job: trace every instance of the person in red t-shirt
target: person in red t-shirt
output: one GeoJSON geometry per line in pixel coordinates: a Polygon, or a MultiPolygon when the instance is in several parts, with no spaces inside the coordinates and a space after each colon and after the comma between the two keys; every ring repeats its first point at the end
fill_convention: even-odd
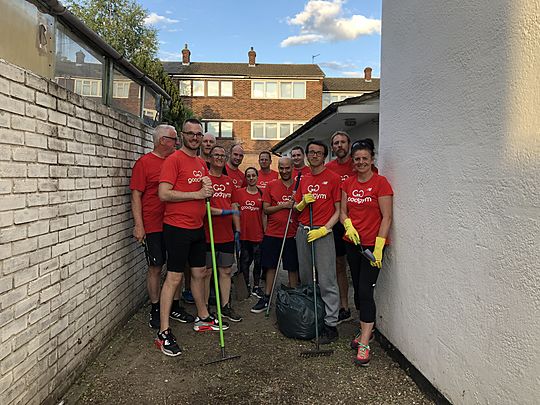
{"type": "Polygon", "coordinates": [[[303,175],[310,173],[310,168],[305,163],[305,155],[304,151],[301,146],[294,146],[291,150],[291,157],[293,164],[293,181],[296,181],[298,174],[300,173],[303,175]]]}
{"type": "Polygon", "coordinates": [[[252,263],[254,263],[253,272],[253,287],[251,294],[261,299],[265,294],[259,286],[261,275],[260,252],[260,247],[266,226],[266,216],[263,212],[263,208],[262,191],[256,186],[258,175],[257,169],[253,167],[248,167],[245,172],[245,176],[247,181],[247,187],[237,190],[235,202],[238,204],[240,212],[241,234],[240,242],[241,242],[240,262],[239,269],[244,276],[249,291],[250,287],[250,277],[249,270],[252,263]]]}
{"type": "Polygon", "coordinates": [[[328,234],[339,218],[340,203],[341,203],[339,190],[340,180],[339,176],[324,166],[324,161],[328,153],[328,148],[324,143],[317,141],[310,141],[306,147],[306,153],[312,172],[301,179],[299,189],[295,195],[296,209],[300,213],[299,218],[300,223],[296,235],[296,240],[299,262],[300,279],[304,284],[313,279],[312,274],[313,265],[316,267],[321,295],[326,311],[325,324],[319,340],[319,344],[326,344],[336,341],[338,337],[337,325],[340,301],[335,269],[336,257],[334,242],[332,236],[328,234]],[[312,262],[312,245],[315,251],[315,263],[312,262]],[[312,222],[310,216],[310,209],[312,209],[312,222]]]}
{"type": "Polygon", "coordinates": [[[241,145],[237,144],[231,146],[230,151],[230,156],[227,162],[223,173],[231,178],[236,188],[239,189],[247,186],[245,174],[239,169],[239,167],[243,160],[244,156],[244,151],[241,145]]]}
{"type": "Polygon", "coordinates": [[[182,147],[167,158],[162,167],[158,192],[160,200],[165,202],[164,222],[163,228],[165,244],[167,252],[167,273],[160,296],[160,327],[155,343],[165,355],[178,356],[181,350],[169,326],[169,315],[176,290],[181,283],[185,264],[189,263],[192,275],[192,290],[198,313],[196,324],[202,320],[210,327],[218,328],[217,321],[209,315],[204,298],[204,280],[210,277],[205,265],[206,247],[203,223],[205,212],[205,199],[211,196],[213,191],[211,181],[204,161],[196,155],[203,136],[201,122],[192,118],[185,121],[182,128],[182,147]]]}
{"type": "Polygon", "coordinates": [[[374,325],[376,313],[375,302],[373,298],[374,288],[381,268],[384,248],[389,243],[388,234],[392,220],[393,208],[393,190],[386,178],[375,173],[372,169],[374,153],[372,140],[362,140],[353,143],[352,156],[357,175],[346,180],[341,187],[341,206],[340,219],[344,225],[347,256],[352,277],[353,283],[355,304],[360,316],[360,331],[351,342],[351,347],[358,350],[354,362],[359,365],[367,365],[371,358],[369,343],[374,325]],[[362,250],[368,248],[373,254],[375,261],[371,261],[362,254],[362,250]]]}
{"type": "MultiPolygon", "coordinates": [[[[222,174],[227,158],[224,147],[215,146],[210,153],[210,163],[209,176],[212,182],[213,194],[210,200],[216,261],[219,272],[219,280],[221,304],[221,312],[223,316],[234,322],[239,322],[243,319],[231,308],[230,297],[232,266],[234,262],[235,244],[239,245],[241,232],[238,205],[232,202],[236,199],[236,189],[230,177],[222,174]]],[[[205,227],[207,247],[206,263],[207,269],[212,269],[212,261],[208,220],[205,220],[205,227]]],[[[210,277],[206,289],[206,299],[208,303],[210,289],[210,277]]]]}
{"type": "Polygon", "coordinates": [[[267,184],[279,178],[278,173],[270,168],[272,160],[270,152],[266,151],[259,152],[259,163],[260,169],[258,172],[258,181],[257,186],[263,190],[266,188],[267,184]]]}
{"type": "MultiPolygon", "coordinates": [[[[333,229],[333,234],[336,253],[336,273],[340,295],[340,308],[338,318],[338,324],[352,319],[351,312],[349,308],[348,297],[349,283],[346,271],[346,255],[345,244],[343,240],[344,230],[342,223],[338,222],[333,229]]],[[[331,138],[331,147],[336,158],[325,165],[325,167],[331,170],[340,176],[342,182],[348,178],[355,175],[353,164],[350,154],[350,147],[351,143],[349,135],[343,131],[336,131],[331,138]]]]}
{"type": "Polygon", "coordinates": [[[214,135],[210,133],[206,133],[203,135],[202,142],[200,148],[200,156],[208,165],[210,158],[210,154],[211,150],[216,144],[216,139],[214,135]]]}
{"type": "MultiPolygon", "coordinates": [[[[146,154],[137,160],[133,168],[130,184],[131,194],[131,206],[134,222],[133,235],[137,241],[144,244],[146,259],[149,267],[147,275],[147,288],[151,304],[149,326],[157,330],[160,325],[159,299],[160,293],[160,276],[162,267],[166,260],[165,244],[163,238],[163,217],[165,205],[158,197],[158,189],[160,173],[164,160],[175,151],[175,147],[179,144],[174,127],[167,125],[159,125],[154,129],[153,136],[154,147],[152,152],[146,154]]],[[[188,321],[191,316],[179,308],[177,309],[188,321]]]]}
{"type": "Polygon", "coordinates": [[[278,168],[281,178],[268,184],[263,193],[263,208],[268,217],[266,230],[261,247],[261,266],[266,270],[265,281],[265,295],[251,308],[251,313],[262,313],[268,308],[273,281],[278,264],[279,256],[284,237],[285,241],[282,257],[283,268],[288,271],[290,287],[296,287],[298,283],[298,259],[295,241],[294,237],[297,225],[297,215],[292,209],[294,204],[293,197],[295,184],[292,178],[292,160],[287,157],[281,157],[278,162],[278,168]],[[286,236],[285,231],[290,213],[291,220],[286,236]]]}

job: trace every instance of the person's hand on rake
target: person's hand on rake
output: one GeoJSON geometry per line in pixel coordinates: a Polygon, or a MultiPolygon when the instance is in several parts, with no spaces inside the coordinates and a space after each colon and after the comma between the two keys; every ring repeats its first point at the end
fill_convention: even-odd
{"type": "Polygon", "coordinates": [[[302,199],[296,206],[297,211],[301,212],[307,205],[312,203],[315,202],[315,198],[314,197],[311,193],[308,193],[303,195],[302,199]]]}
{"type": "Polygon", "coordinates": [[[346,218],[344,222],[345,234],[350,241],[356,245],[360,245],[360,239],[359,235],[357,231],[353,225],[351,220],[350,218],[346,218]]]}
{"type": "Polygon", "coordinates": [[[322,226],[319,228],[310,230],[307,235],[307,240],[309,243],[313,242],[318,239],[327,235],[328,231],[326,227],[322,226]]]}

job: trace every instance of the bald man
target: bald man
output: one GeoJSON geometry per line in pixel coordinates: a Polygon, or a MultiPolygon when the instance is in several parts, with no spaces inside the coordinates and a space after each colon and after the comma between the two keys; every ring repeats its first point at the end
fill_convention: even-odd
{"type": "Polygon", "coordinates": [[[210,152],[212,149],[216,144],[216,139],[214,135],[208,132],[204,134],[201,145],[200,150],[200,157],[208,164],[210,160],[210,152]]]}

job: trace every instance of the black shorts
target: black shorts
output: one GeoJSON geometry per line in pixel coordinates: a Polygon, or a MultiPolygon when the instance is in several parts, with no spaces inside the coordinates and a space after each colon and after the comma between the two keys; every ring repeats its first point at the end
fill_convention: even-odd
{"type": "MultiPolygon", "coordinates": [[[[235,260],[234,255],[234,243],[232,240],[231,242],[221,243],[215,243],[214,246],[216,257],[216,263],[217,267],[231,267],[234,263],[235,260]]],[[[212,268],[211,246],[208,242],[206,245],[206,268],[212,268]]]]}
{"type": "Polygon", "coordinates": [[[343,239],[345,232],[344,226],[339,222],[337,222],[332,229],[332,233],[333,233],[336,256],[337,257],[345,256],[347,252],[346,251],[345,242],[343,239]]]}
{"type": "Polygon", "coordinates": [[[155,232],[146,234],[145,239],[145,255],[147,262],[149,266],[163,266],[166,261],[166,252],[164,239],[163,232],[155,232]]]}
{"type": "MultiPolygon", "coordinates": [[[[283,238],[267,236],[264,236],[261,246],[261,266],[265,269],[277,269],[278,262],[283,238]]],[[[290,272],[298,272],[298,258],[295,238],[291,237],[286,239],[286,240],[283,252],[282,263],[284,269],[290,272]]]]}
{"type": "Polygon", "coordinates": [[[167,270],[173,272],[178,272],[183,273],[187,262],[190,267],[205,267],[206,251],[206,243],[204,227],[197,229],[189,229],[181,228],[166,224],[164,224],[163,229],[165,244],[167,252],[167,270]]]}

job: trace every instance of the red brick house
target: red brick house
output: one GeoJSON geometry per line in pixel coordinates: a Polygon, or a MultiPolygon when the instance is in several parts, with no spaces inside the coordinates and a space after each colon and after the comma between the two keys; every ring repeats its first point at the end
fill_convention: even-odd
{"type": "Polygon", "coordinates": [[[360,89],[358,84],[364,79],[338,79],[336,83],[329,81],[325,91],[326,76],[317,64],[256,64],[256,54],[252,47],[249,52],[247,63],[223,63],[191,62],[191,53],[187,46],[182,50],[182,62],[163,62],[165,70],[178,84],[185,103],[204,122],[204,131],[215,134],[220,144],[228,146],[232,143],[241,143],[246,151],[243,167],[256,164],[258,153],[263,150],[269,150],[272,146],[292,133],[323,109],[323,93],[331,99],[336,88],[338,97],[345,95],[354,96],[378,89],[378,80],[366,82],[365,90],[360,89]],[[346,80],[353,80],[357,84],[347,89],[346,80]]]}

